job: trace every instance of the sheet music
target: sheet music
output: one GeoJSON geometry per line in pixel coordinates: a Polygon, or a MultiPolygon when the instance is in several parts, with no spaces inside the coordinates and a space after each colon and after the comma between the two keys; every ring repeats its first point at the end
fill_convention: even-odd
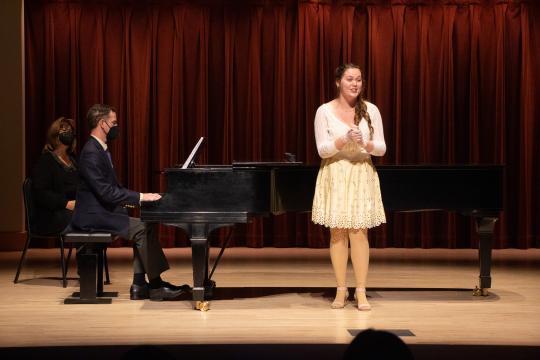
{"type": "Polygon", "coordinates": [[[204,139],[204,137],[200,137],[199,141],[197,143],[188,157],[182,166],[182,169],[187,169],[197,153],[198,150],[204,139]]]}

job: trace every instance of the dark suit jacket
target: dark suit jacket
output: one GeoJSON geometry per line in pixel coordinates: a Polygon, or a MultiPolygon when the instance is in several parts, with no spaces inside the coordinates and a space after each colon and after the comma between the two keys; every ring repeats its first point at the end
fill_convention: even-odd
{"type": "Polygon", "coordinates": [[[75,200],[77,186],[79,178],[74,158],[71,159],[74,165],[73,167],[68,167],[59,162],[52,153],[47,151],[43,153],[34,167],[32,173],[32,192],[35,214],[32,226],[35,233],[43,235],[55,235],[60,233],[70,223],[72,212],[65,208],[68,200],[75,200]]]}
{"type": "Polygon", "coordinates": [[[102,231],[117,234],[123,237],[127,237],[129,225],[129,218],[124,205],[139,205],[140,193],[125,188],[118,183],[113,166],[108,153],[95,138],[91,137],[80,152],[79,161],[80,182],[77,193],[76,205],[71,224],[73,228],[89,232],[97,232],[102,231]]]}

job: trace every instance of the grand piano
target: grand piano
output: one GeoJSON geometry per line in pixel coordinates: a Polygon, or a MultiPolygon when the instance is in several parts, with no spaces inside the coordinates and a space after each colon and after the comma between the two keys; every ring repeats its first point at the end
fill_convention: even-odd
{"type": "MultiPolygon", "coordinates": [[[[215,284],[209,275],[209,234],[216,229],[240,223],[249,223],[254,217],[282,214],[286,212],[309,212],[311,208],[318,167],[293,162],[246,162],[223,165],[185,166],[165,169],[166,191],[158,202],[141,205],[141,221],[162,223],[183,229],[191,240],[193,275],[193,298],[196,310],[206,310],[215,284]]],[[[438,210],[455,211],[475,218],[479,240],[479,257],[480,269],[479,284],[474,291],[474,295],[487,295],[491,284],[491,253],[494,226],[502,209],[503,166],[494,165],[386,165],[377,167],[385,211],[427,211],[438,210]]],[[[223,252],[223,248],[214,264],[214,270],[223,252]]]]}

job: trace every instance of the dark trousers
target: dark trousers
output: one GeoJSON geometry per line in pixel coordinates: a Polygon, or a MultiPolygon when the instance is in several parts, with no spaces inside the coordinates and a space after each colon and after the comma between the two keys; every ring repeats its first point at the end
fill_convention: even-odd
{"type": "Polygon", "coordinates": [[[157,225],[144,223],[138,218],[129,217],[129,224],[128,239],[134,242],[133,246],[134,260],[133,265],[134,273],[146,273],[149,280],[156,278],[163,272],[169,269],[169,265],[157,236],[157,225]]]}

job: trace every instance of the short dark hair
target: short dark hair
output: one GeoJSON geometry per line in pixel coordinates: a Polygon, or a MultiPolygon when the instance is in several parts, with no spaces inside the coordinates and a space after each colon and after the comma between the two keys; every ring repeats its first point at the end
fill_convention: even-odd
{"type": "Polygon", "coordinates": [[[110,105],[102,104],[93,104],[89,109],[87,113],[87,119],[90,130],[96,128],[99,121],[106,117],[112,112],[116,113],[116,109],[110,105]]]}

